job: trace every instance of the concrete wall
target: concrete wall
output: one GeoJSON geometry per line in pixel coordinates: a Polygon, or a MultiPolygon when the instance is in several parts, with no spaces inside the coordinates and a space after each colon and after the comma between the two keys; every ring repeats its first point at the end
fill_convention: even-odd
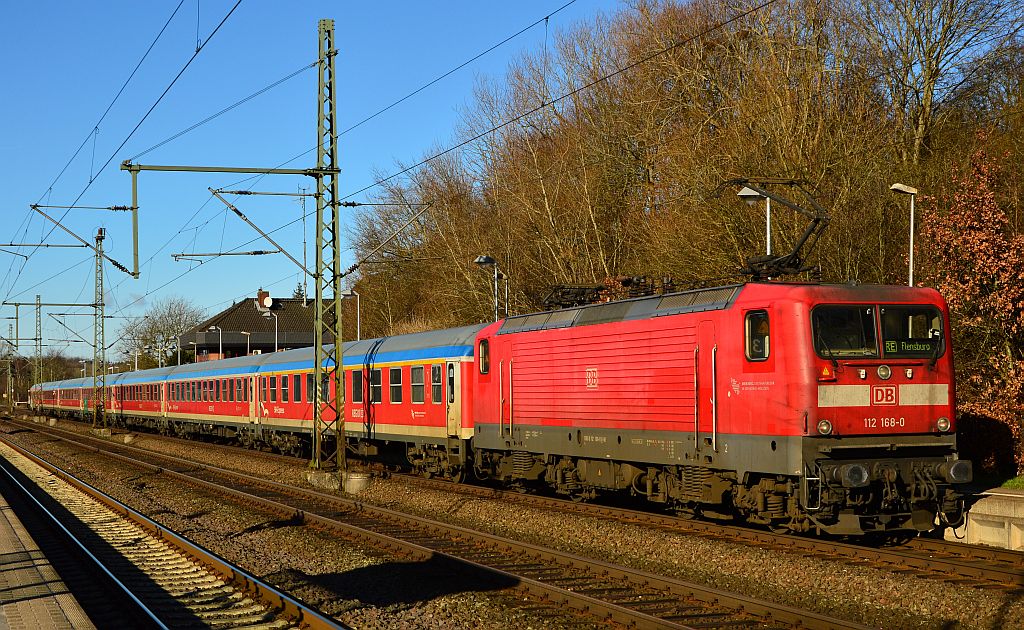
{"type": "Polygon", "coordinates": [[[945,536],[947,540],[960,540],[967,543],[982,544],[1016,550],[1024,550],[1024,491],[999,488],[985,492],[982,496],[969,510],[965,525],[953,531],[947,529],[945,536]]]}

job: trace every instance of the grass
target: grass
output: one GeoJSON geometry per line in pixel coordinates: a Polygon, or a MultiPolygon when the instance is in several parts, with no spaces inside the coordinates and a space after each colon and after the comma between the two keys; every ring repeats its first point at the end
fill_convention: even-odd
{"type": "Polygon", "coordinates": [[[1012,489],[1024,490],[1024,475],[1006,480],[1002,485],[1002,487],[1012,489]]]}

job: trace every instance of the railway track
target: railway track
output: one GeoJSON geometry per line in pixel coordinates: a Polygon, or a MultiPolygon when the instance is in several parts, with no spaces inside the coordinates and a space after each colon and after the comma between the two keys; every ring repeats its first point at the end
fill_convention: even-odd
{"type": "MultiPolygon", "coordinates": [[[[883,546],[774,533],[755,528],[682,518],[650,511],[627,509],[598,504],[576,502],[543,495],[526,494],[481,486],[453,483],[411,475],[400,475],[404,481],[422,487],[476,498],[495,499],[558,512],[566,512],[618,522],[654,528],[664,531],[744,544],[761,548],[868,566],[879,569],[966,586],[1014,591],[1024,590],[1024,552],[919,537],[902,544],[883,546]]],[[[244,451],[251,456],[278,462],[294,462],[292,457],[257,451],[244,451]]],[[[235,446],[204,443],[208,447],[236,453],[240,450],[235,446]]],[[[194,444],[188,440],[159,436],[164,439],[194,444]]]]}
{"type": "Polygon", "coordinates": [[[228,470],[84,436],[67,437],[45,430],[68,444],[93,451],[236,500],[377,548],[419,561],[440,563],[460,572],[478,575],[480,580],[523,590],[557,608],[567,607],[615,623],[637,628],[672,628],[737,626],[767,628],[864,628],[858,624],[658,575],[360,503],[352,499],[298,488],[228,470]]]}
{"type": "Polygon", "coordinates": [[[403,480],[419,486],[481,498],[498,499],[544,509],[572,513],[658,529],[665,531],[751,545],[757,547],[875,567],[928,579],[935,579],[962,585],[1011,591],[1024,591],[1024,552],[927,538],[916,538],[904,544],[890,546],[873,546],[791,535],[782,535],[752,528],[683,518],[651,512],[584,503],[477,486],[457,485],[446,482],[404,474],[403,480]]]}
{"type": "Polygon", "coordinates": [[[343,627],[170,531],[5,438],[0,451],[1,468],[11,485],[18,488],[94,561],[98,567],[138,610],[136,616],[145,626],[158,628],[207,627],[225,628],[258,626],[270,630],[297,628],[327,629],[343,627]]]}

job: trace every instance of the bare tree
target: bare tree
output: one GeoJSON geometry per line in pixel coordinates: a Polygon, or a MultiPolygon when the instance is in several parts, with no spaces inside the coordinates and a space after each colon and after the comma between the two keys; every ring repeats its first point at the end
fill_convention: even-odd
{"type": "Polygon", "coordinates": [[[134,359],[138,354],[140,368],[154,367],[173,354],[177,346],[178,337],[186,331],[202,322],[205,317],[205,311],[181,296],[170,296],[154,303],[141,318],[131,321],[123,326],[119,332],[120,340],[120,352],[124,360],[134,365],[134,359]]]}
{"type": "Polygon", "coordinates": [[[970,80],[975,71],[989,61],[1002,55],[1024,25],[1024,7],[1020,3],[997,0],[859,0],[860,5],[851,18],[860,29],[880,71],[891,102],[892,112],[907,134],[903,160],[918,164],[925,152],[931,149],[934,129],[949,112],[944,106],[963,93],[957,89],[970,80]]]}

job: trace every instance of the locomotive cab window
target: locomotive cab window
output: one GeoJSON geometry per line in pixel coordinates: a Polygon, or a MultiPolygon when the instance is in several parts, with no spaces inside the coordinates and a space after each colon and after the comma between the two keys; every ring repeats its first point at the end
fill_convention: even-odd
{"type": "Polygon", "coordinates": [[[827,359],[843,358],[865,358],[878,356],[878,348],[876,333],[875,307],[871,305],[828,305],[815,307],[812,312],[812,328],[814,348],[819,357],[827,359]]]}
{"type": "Polygon", "coordinates": [[[770,347],[770,338],[769,317],[766,311],[761,310],[747,313],[745,320],[746,358],[751,361],[764,361],[769,357],[770,347]]]}
{"type": "Polygon", "coordinates": [[[479,374],[488,374],[490,361],[489,352],[489,341],[485,339],[479,342],[479,374]]]}
{"type": "Polygon", "coordinates": [[[886,305],[879,308],[881,323],[884,355],[889,358],[924,358],[941,356],[944,349],[942,334],[943,327],[940,313],[935,307],[927,305],[886,305]]]}

